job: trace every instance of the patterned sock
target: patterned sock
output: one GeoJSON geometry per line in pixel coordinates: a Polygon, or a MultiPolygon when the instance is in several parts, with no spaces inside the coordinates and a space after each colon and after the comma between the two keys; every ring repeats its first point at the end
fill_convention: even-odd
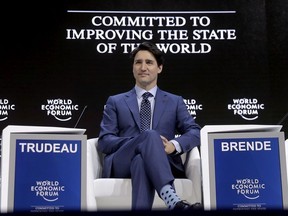
{"type": "Polygon", "coordinates": [[[170,185],[165,185],[160,191],[160,195],[162,199],[165,203],[166,205],[169,209],[173,209],[175,205],[178,201],[182,201],[181,200],[176,193],[174,188],[170,185]]]}

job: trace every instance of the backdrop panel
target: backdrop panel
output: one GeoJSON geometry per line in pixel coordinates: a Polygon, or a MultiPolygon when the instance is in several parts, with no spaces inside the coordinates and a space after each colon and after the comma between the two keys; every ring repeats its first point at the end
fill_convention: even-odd
{"type": "Polygon", "coordinates": [[[158,1],[134,1],[111,0],[109,1],[43,1],[39,2],[23,1],[7,3],[1,16],[3,32],[1,36],[4,48],[1,59],[0,124],[1,130],[10,124],[43,125],[74,127],[83,109],[87,107],[77,127],[86,128],[88,137],[97,137],[103,108],[108,96],[131,89],[134,84],[131,61],[128,53],[141,41],[153,41],[167,54],[163,72],[160,76],[159,86],[163,89],[183,96],[190,112],[201,126],[211,124],[277,124],[287,111],[286,86],[287,56],[287,2],[283,0],[237,0],[178,1],[174,0],[158,1]]]}

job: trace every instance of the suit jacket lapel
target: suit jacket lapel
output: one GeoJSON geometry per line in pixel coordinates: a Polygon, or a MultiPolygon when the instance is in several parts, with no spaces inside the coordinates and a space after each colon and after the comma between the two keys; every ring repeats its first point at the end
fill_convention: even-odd
{"type": "Polygon", "coordinates": [[[152,128],[154,129],[156,128],[163,113],[166,108],[167,98],[168,100],[166,93],[161,90],[158,88],[155,99],[155,104],[153,118],[153,123],[152,128]]]}
{"type": "Polygon", "coordinates": [[[134,88],[131,91],[127,92],[125,99],[126,102],[131,112],[135,122],[136,122],[140,130],[140,118],[139,109],[138,105],[136,92],[134,88]]]}

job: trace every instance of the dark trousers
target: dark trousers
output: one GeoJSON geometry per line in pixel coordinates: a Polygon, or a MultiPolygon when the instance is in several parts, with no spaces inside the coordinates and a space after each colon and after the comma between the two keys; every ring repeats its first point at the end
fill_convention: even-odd
{"type": "Polygon", "coordinates": [[[132,210],[151,210],[155,193],[155,189],[159,193],[162,187],[167,184],[172,184],[174,180],[174,176],[173,176],[166,152],[164,150],[164,146],[159,134],[153,130],[149,130],[140,134],[118,149],[113,158],[112,176],[117,178],[131,178],[132,184],[132,210]]]}

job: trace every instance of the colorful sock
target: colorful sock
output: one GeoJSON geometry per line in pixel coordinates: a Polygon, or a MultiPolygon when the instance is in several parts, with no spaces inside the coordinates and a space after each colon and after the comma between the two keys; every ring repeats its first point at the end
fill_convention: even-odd
{"type": "Polygon", "coordinates": [[[169,209],[173,209],[177,202],[181,200],[176,193],[174,188],[170,185],[165,185],[160,191],[160,195],[162,199],[165,203],[166,205],[169,209]]]}

